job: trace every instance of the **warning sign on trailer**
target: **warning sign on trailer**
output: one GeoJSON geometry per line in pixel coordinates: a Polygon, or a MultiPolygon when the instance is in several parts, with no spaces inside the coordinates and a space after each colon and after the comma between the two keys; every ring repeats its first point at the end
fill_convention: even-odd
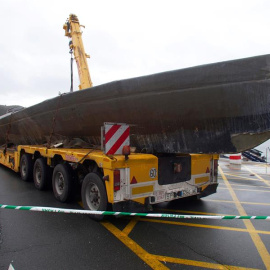
{"type": "Polygon", "coordinates": [[[104,131],[103,135],[104,149],[105,154],[109,155],[113,155],[122,154],[123,147],[126,145],[129,146],[130,144],[130,129],[129,125],[125,124],[111,123],[104,123],[104,131]]]}

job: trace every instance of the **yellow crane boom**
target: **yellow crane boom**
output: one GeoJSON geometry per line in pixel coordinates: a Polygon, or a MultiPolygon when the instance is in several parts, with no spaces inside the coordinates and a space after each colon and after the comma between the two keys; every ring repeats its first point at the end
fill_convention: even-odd
{"type": "Polygon", "coordinates": [[[82,33],[80,29],[81,26],[84,27],[84,26],[80,25],[77,15],[71,14],[70,15],[63,27],[65,31],[65,36],[66,36],[72,39],[69,45],[71,50],[73,50],[75,59],[76,61],[79,75],[80,83],[79,87],[80,91],[82,89],[89,88],[93,86],[91,79],[88,64],[86,59],[91,57],[90,56],[86,54],[84,48],[82,38],[82,33]]]}

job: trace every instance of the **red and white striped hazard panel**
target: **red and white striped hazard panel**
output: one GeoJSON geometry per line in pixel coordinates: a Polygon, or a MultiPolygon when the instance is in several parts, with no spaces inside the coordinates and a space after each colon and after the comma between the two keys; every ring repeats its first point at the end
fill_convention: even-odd
{"type": "Polygon", "coordinates": [[[128,145],[129,147],[130,143],[130,127],[126,124],[125,124],[104,123],[104,131],[105,131],[103,135],[104,137],[104,150],[105,154],[109,155],[113,155],[122,154],[123,146],[128,145]]]}

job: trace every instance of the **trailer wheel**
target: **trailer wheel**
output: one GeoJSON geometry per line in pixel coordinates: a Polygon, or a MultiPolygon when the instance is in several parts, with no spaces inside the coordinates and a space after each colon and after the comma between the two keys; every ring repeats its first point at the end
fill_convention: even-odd
{"type": "Polygon", "coordinates": [[[71,195],[72,187],[72,170],[69,166],[68,164],[59,164],[54,168],[52,180],[52,184],[54,195],[57,200],[61,202],[66,202],[70,199],[71,195]]]}
{"type": "MultiPolygon", "coordinates": [[[[88,210],[99,211],[106,211],[108,206],[107,192],[106,191],[105,185],[100,175],[96,173],[90,173],[88,174],[87,174],[83,181],[81,192],[81,193],[84,209],[88,210]]],[[[91,215],[90,217],[93,219],[100,221],[100,220],[104,219],[104,215],[91,215]]]]}
{"type": "Polygon", "coordinates": [[[43,158],[39,158],[34,162],[33,176],[35,187],[39,190],[43,190],[47,188],[48,187],[50,171],[48,170],[50,169],[46,163],[46,160],[43,158]]]}
{"type": "Polygon", "coordinates": [[[24,181],[31,181],[33,178],[33,162],[32,158],[30,154],[23,154],[20,161],[20,171],[21,179],[24,181]]]}

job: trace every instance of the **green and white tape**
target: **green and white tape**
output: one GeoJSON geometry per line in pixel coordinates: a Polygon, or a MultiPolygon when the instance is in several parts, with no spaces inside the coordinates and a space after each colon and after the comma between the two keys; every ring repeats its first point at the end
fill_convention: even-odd
{"type": "Polygon", "coordinates": [[[62,213],[73,214],[79,214],[96,215],[129,216],[149,217],[156,218],[165,218],[188,219],[213,219],[217,220],[222,219],[249,219],[270,220],[270,216],[222,216],[200,215],[182,215],[176,214],[154,213],[134,213],[124,212],[102,211],[79,210],[73,209],[66,209],[60,208],[44,207],[24,206],[4,205],[0,204],[0,208],[6,209],[21,210],[31,211],[44,212],[62,213]]]}

